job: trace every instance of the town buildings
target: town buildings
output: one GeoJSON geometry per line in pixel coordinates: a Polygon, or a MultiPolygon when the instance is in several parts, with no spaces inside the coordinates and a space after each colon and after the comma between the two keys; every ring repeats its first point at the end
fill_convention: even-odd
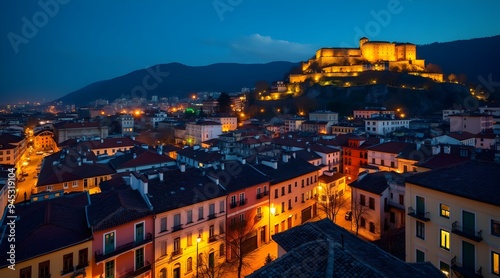
{"type": "Polygon", "coordinates": [[[458,114],[449,115],[450,123],[450,132],[456,132],[454,131],[463,132],[468,132],[473,134],[477,134],[493,128],[493,116],[488,114],[472,113],[462,113],[458,114]]]}

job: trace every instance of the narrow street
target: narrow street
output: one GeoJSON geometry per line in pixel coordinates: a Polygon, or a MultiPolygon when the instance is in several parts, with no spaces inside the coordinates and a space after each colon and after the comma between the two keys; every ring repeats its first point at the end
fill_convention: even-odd
{"type": "Polygon", "coordinates": [[[22,171],[27,173],[29,175],[21,177],[24,178],[24,181],[20,181],[19,178],[15,189],[19,189],[17,198],[16,203],[24,202],[24,192],[28,201],[31,195],[32,191],[38,181],[37,177],[37,173],[40,171],[36,169],[43,159],[43,155],[37,155],[34,151],[30,156],[26,155],[31,161],[25,161],[29,164],[23,167],[22,171]]]}

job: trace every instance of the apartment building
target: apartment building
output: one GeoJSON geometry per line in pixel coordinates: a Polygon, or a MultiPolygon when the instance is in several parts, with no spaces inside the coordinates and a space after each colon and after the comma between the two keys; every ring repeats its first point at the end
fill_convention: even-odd
{"type": "Polygon", "coordinates": [[[496,277],[500,275],[500,197],[500,189],[498,182],[500,178],[500,164],[470,160],[463,163],[448,167],[440,168],[411,176],[406,180],[405,191],[407,212],[406,223],[406,262],[420,262],[429,261],[449,277],[496,277]]]}

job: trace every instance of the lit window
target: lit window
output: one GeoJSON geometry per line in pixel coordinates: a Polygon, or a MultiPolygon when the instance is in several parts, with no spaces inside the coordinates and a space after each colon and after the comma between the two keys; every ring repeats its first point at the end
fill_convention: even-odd
{"type": "Polygon", "coordinates": [[[450,210],[449,206],[444,204],[440,204],[440,216],[447,218],[451,217],[450,216],[450,210]]]}
{"type": "Polygon", "coordinates": [[[446,250],[449,250],[450,248],[450,234],[448,231],[440,229],[440,247],[446,250]]]}
{"type": "Polygon", "coordinates": [[[499,253],[492,251],[492,257],[491,255],[492,261],[492,273],[500,276],[500,253],[499,253]]]}

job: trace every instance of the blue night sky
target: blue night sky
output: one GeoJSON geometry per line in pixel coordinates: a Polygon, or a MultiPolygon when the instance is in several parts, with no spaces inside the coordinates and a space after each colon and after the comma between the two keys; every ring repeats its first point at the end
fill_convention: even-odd
{"type": "Polygon", "coordinates": [[[247,63],[262,63],[281,60],[297,62],[311,57],[317,48],[332,46],[357,46],[358,39],[364,35],[374,40],[402,41],[422,44],[500,35],[498,20],[500,1],[430,0],[374,0],[351,1],[316,0],[307,1],[283,0],[118,0],[31,0],[1,0],[0,5],[0,87],[1,103],[16,101],[49,101],[94,82],[119,76],[134,70],[162,63],[178,62],[193,66],[224,62],[247,63]],[[51,3],[49,11],[45,11],[40,3],[51,3]],[[377,14],[382,15],[377,23],[377,14]],[[36,29],[29,28],[32,23],[36,29]]]}

